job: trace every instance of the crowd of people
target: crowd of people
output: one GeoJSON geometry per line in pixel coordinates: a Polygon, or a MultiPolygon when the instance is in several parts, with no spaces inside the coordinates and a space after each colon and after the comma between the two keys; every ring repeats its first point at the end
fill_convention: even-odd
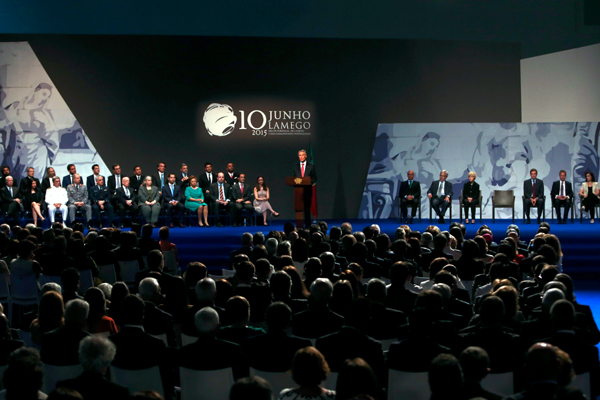
{"type": "MultiPolygon", "coordinates": [[[[282,231],[241,235],[241,246],[230,254],[231,276],[217,276],[198,260],[189,264],[181,277],[164,270],[164,253],[177,247],[169,241],[169,227],[160,228],[160,242],[152,239],[153,224],[133,225],[131,232],[114,228],[92,229],[85,235],[81,222],[68,228],[56,222],[47,231],[30,224],[25,228],[0,226],[0,267],[6,279],[16,276],[60,276],[60,285],[53,281],[41,286],[39,305],[30,311],[15,308],[11,320],[0,314],[0,365],[8,365],[3,380],[6,399],[41,399],[41,363],[60,366],[81,364],[84,371],[80,376],[60,382],[48,398],[125,399],[130,390],[111,381],[107,374],[109,365],[124,369],[144,369],[159,366],[165,397],[175,397],[180,383],[179,368],[198,370],[231,369],[236,381],[229,398],[332,399],[384,399],[394,382],[387,382],[391,371],[428,372],[431,399],[499,399],[503,396],[483,389],[481,382],[489,374],[513,372],[517,398],[585,398],[579,390],[569,385],[577,374],[590,373],[593,394],[597,393],[599,331],[589,307],[577,302],[571,277],[562,271],[563,256],[559,240],[543,222],[534,238],[523,242],[518,225],[510,225],[497,241],[489,227],[483,224],[472,239],[465,239],[466,226],[453,222],[447,232],[432,224],[423,232],[413,231],[407,224],[398,227],[391,238],[374,225],[355,232],[349,222],[330,228],[324,221],[299,230],[288,222],[282,231]],[[273,394],[268,382],[260,378],[261,372],[289,372],[296,385],[273,394]],[[122,280],[119,261],[138,261],[139,271],[132,282],[122,280]],[[114,265],[118,281],[112,285],[97,279],[99,266],[114,265]],[[96,278],[94,287],[81,291],[81,274],[89,269],[96,278]],[[20,342],[23,332],[30,332],[31,343],[20,342]],[[337,374],[336,381],[329,381],[328,374],[337,374]]],[[[145,393],[133,398],[161,398],[158,394],[145,393]]]]}

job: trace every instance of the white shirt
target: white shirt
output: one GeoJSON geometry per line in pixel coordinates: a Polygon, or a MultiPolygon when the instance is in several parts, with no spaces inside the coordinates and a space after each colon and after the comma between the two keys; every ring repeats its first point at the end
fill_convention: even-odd
{"type": "MultiPolygon", "coordinates": [[[[563,192],[567,199],[570,197],[567,194],[565,181],[559,180],[559,194],[554,197],[557,198],[562,194],[563,192]]],[[[587,194],[586,192],[585,194],[587,194]]]]}
{"type": "Polygon", "coordinates": [[[68,197],[66,189],[61,187],[56,187],[52,186],[54,187],[49,188],[46,192],[45,200],[47,204],[52,205],[56,203],[60,203],[61,204],[66,205],[68,201],[68,197]]]}

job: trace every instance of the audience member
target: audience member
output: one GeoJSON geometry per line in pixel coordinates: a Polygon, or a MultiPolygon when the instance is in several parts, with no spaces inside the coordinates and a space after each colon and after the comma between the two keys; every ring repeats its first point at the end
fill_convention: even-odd
{"type": "Polygon", "coordinates": [[[291,373],[294,381],[298,386],[297,388],[290,388],[282,390],[278,397],[281,399],[292,398],[298,400],[313,399],[318,398],[335,399],[335,391],[327,389],[322,386],[322,382],[326,380],[330,370],[327,362],[324,356],[315,348],[311,346],[297,351],[292,363],[291,373]]]}

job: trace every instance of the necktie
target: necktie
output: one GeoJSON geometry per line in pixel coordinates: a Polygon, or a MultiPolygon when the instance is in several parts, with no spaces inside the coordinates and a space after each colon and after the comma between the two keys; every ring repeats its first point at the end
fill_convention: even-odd
{"type": "Polygon", "coordinates": [[[121,182],[120,175],[118,175],[114,178],[116,178],[116,187],[119,188],[121,187],[121,182]]]}
{"type": "Polygon", "coordinates": [[[224,197],[222,184],[219,184],[219,200],[224,200],[224,197]]]}
{"type": "Polygon", "coordinates": [[[443,194],[443,188],[444,182],[440,181],[439,184],[438,191],[438,195],[440,198],[443,194]]]}
{"type": "Polygon", "coordinates": [[[125,190],[126,196],[127,197],[129,198],[130,196],[128,188],[126,186],[125,190]]]}
{"type": "Polygon", "coordinates": [[[173,197],[174,195],[174,191],[172,183],[170,186],[172,194],[173,197]]]}
{"type": "Polygon", "coordinates": [[[162,172],[160,175],[161,188],[162,187],[164,186],[164,177],[162,172]]]}
{"type": "Polygon", "coordinates": [[[207,176],[210,184],[211,183],[212,185],[212,175],[209,173],[207,173],[207,176]]]}
{"type": "Polygon", "coordinates": [[[304,176],[305,171],[305,167],[304,163],[301,163],[301,174],[303,178],[304,176]]]}
{"type": "Polygon", "coordinates": [[[240,186],[242,197],[243,195],[243,184],[240,184],[240,186]]]}
{"type": "Polygon", "coordinates": [[[560,196],[564,196],[564,182],[561,181],[561,189],[560,196]]]}
{"type": "Polygon", "coordinates": [[[137,180],[139,181],[141,177],[142,176],[137,176],[137,180]]]}
{"type": "Polygon", "coordinates": [[[536,198],[535,187],[535,182],[536,184],[535,180],[533,180],[532,187],[532,191],[533,193],[532,198],[536,199],[534,198],[536,198]]]}
{"type": "Polygon", "coordinates": [[[412,181],[413,180],[409,181],[409,188],[413,187],[412,186],[412,181]]]}
{"type": "Polygon", "coordinates": [[[12,187],[9,187],[9,192],[10,190],[11,198],[13,196],[12,187]]]}

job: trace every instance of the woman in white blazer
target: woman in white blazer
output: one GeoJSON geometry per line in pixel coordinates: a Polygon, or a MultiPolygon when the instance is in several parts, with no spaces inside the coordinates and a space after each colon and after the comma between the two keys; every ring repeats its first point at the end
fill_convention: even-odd
{"type": "Polygon", "coordinates": [[[581,198],[581,202],[583,210],[590,213],[590,222],[594,224],[594,219],[595,205],[599,203],[600,188],[598,182],[595,181],[595,178],[592,172],[586,172],[585,177],[586,181],[582,185],[579,194],[581,198]]]}

